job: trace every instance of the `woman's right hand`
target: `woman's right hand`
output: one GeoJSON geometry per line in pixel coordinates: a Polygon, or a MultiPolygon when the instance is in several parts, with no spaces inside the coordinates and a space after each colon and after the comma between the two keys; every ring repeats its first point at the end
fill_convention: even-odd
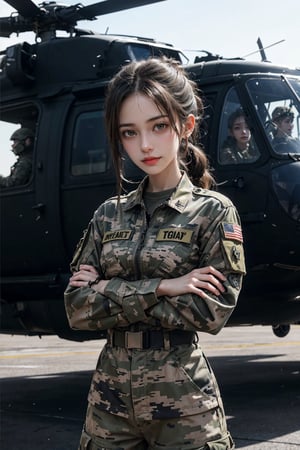
{"type": "Polygon", "coordinates": [[[208,291],[217,296],[221,295],[225,290],[223,283],[227,278],[218,270],[211,266],[195,269],[190,272],[178,278],[164,279],[160,282],[156,292],[157,296],[176,296],[191,293],[203,298],[207,297],[207,291],[208,291]]]}

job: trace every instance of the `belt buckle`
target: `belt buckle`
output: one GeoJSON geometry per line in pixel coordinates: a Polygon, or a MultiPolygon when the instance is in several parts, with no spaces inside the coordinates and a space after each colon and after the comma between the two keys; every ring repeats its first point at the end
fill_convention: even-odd
{"type": "Polygon", "coordinates": [[[125,347],[129,349],[143,349],[143,333],[142,331],[138,332],[132,332],[126,331],[125,334],[125,347]]]}

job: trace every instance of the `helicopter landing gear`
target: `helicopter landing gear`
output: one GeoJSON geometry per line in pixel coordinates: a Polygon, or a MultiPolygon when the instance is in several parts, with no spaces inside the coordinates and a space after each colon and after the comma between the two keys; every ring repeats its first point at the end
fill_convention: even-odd
{"type": "Polygon", "coordinates": [[[290,331],[290,325],[283,324],[279,324],[277,325],[273,325],[272,328],[274,334],[278,337],[285,337],[290,331]]]}

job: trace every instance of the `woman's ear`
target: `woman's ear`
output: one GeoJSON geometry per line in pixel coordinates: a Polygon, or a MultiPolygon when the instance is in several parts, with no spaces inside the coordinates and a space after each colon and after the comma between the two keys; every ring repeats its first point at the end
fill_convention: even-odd
{"type": "Polygon", "coordinates": [[[192,133],[194,129],[195,125],[195,117],[193,114],[189,114],[186,120],[184,128],[184,132],[183,134],[185,138],[188,138],[192,133]]]}

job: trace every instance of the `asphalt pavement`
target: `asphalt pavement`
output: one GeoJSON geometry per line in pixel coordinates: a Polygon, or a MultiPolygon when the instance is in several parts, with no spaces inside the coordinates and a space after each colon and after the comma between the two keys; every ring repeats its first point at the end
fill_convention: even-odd
{"type": "MultiPolygon", "coordinates": [[[[104,341],[88,341],[81,343],[66,341],[55,336],[37,337],[0,335],[1,426],[0,443],[1,450],[76,450],[85,414],[87,394],[93,370],[104,341]]],[[[284,339],[274,336],[270,327],[247,327],[225,328],[216,337],[199,333],[200,342],[213,367],[221,389],[228,425],[236,444],[236,449],[251,450],[300,450],[300,326],[294,326],[284,339]]]]}

